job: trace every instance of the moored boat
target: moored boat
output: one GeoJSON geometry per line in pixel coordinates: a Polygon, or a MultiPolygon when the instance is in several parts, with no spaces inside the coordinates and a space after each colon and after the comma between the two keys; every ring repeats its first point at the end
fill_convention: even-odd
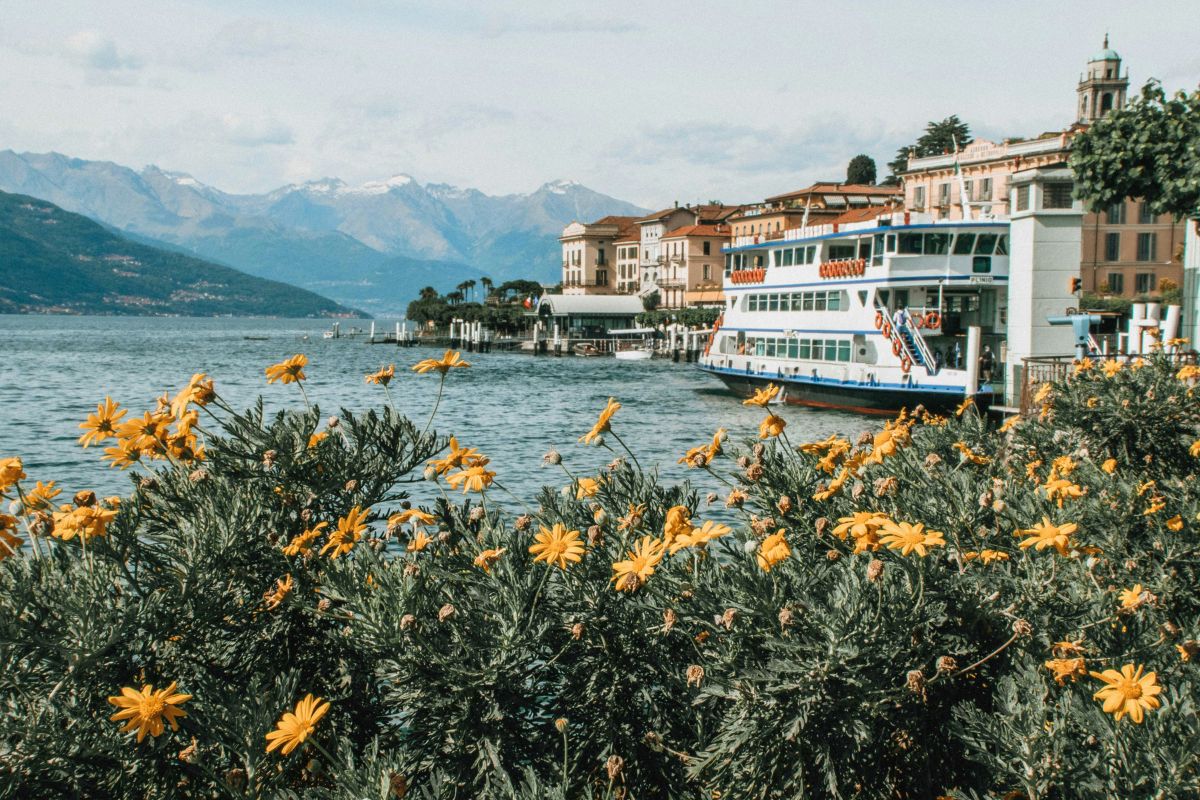
{"type": "Polygon", "coordinates": [[[937,410],[953,407],[969,396],[985,407],[994,393],[990,372],[998,369],[1005,321],[1008,273],[1008,223],[1004,220],[934,220],[928,215],[881,209],[875,217],[856,222],[810,226],[784,231],[777,238],[739,237],[727,248],[724,284],[726,306],[699,364],[737,393],[747,395],[771,382],[784,387],[787,403],[888,414],[920,404],[937,410]]]}

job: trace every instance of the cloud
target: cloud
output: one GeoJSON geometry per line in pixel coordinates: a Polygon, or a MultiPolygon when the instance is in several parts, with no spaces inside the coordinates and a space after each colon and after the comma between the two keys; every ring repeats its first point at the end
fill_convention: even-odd
{"type": "Polygon", "coordinates": [[[295,46],[294,39],[279,26],[267,20],[252,18],[240,18],[223,25],[212,38],[212,50],[234,56],[248,58],[263,58],[291,49],[295,46]]]}
{"type": "Polygon", "coordinates": [[[642,30],[642,26],[626,19],[607,18],[560,17],[551,19],[513,19],[506,17],[494,17],[485,21],[482,26],[482,31],[485,35],[494,37],[514,33],[557,34],[610,34],[615,35],[631,33],[642,30]]]}
{"type": "Polygon", "coordinates": [[[265,145],[283,145],[292,144],[295,139],[293,130],[283,122],[269,117],[246,117],[235,114],[226,114],[220,118],[217,132],[220,137],[231,143],[247,147],[255,147],[265,145]]]}
{"type": "Polygon", "coordinates": [[[93,31],[80,31],[70,36],[66,41],[67,54],[78,64],[86,69],[109,73],[138,70],[142,67],[140,61],[134,57],[122,55],[112,39],[93,31]]]}

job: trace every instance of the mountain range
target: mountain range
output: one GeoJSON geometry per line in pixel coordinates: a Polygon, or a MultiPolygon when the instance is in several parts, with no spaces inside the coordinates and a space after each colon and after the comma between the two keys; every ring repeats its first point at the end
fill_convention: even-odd
{"type": "Polygon", "coordinates": [[[550,181],[531,193],[496,196],[442,184],[424,184],[404,174],[352,186],[334,177],[285,186],[263,194],[233,194],[205,184],[187,174],[147,166],[139,171],[110,162],[77,159],[56,153],[20,153],[0,150],[0,190],[33,196],[95,219],[147,244],[165,246],[228,265],[257,276],[287,282],[379,315],[401,311],[420,286],[431,285],[444,292],[465,280],[487,276],[498,282],[517,277],[555,283],[560,277],[561,252],[556,238],[567,223],[614,214],[642,215],[645,210],[569,181],[550,181]]]}
{"type": "Polygon", "coordinates": [[[356,313],[312,292],[286,284],[254,277],[234,269],[133,241],[82,215],[71,213],[36,197],[0,192],[0,313],[52,313],[205,316],[216,315],[259,315],[292,317],[343,316],[356,313]]]}

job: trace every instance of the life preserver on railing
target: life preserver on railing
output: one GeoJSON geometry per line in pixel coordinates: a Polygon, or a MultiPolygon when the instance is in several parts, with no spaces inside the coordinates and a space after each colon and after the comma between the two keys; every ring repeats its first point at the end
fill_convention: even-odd
{"type": "Polygon", "coordinates": [[[912,324],[918,329],[925,328],[924,317],[920,315],[917,315],[912,318],[912,324]]]}
{"type": "Polygon", "coordinates": [[[910,372],[912,364],[911,360],[906,356],[902,356],[900,364],[902,372],[906,374],[910,372]]]}
{"type": "Polygon", "coordinates": [[[895,356],[900,356],[902,352],[902,347],[901,343],[898,338],[892,341],[892,351],[895,356]]]}
{"type": "Polygon", "coordinates": [[[882,329],[884,322],[883,312],[881,310],[877,310],[875,317],[874,323],[877,330],[882,329]]]}
{"type": "Polygon", "coordinates": [[[924,320],[926,327],[932,328],[936,328],[940,327],[941,318],[939,312],[935,311],[930,311],[925,315],[924,320]]]}
{"type": "Polygon", "coordinates": [[[882,333],[885,338],[890,340],[892,337],[892,329],[891,324],[885,321],[882,326],[882,333]]]}

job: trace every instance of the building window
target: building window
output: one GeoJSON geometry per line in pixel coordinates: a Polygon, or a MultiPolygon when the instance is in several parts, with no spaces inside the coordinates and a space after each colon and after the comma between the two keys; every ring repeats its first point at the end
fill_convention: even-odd
{"type": "Polygon", "coordinates": [[[711,280],[711,266],[708,264],[704,264],[702,268],[702,276],[703,280],[707,282],[711,280]]]}
{"type": "Polygon", "coordinates": [[[599,265],[606,265],[606,256],[604,248],[599,248],[596,262],[598,266],[599,265]]]}
{"type": "Polygon", "coordinates": [[[1118,295],[1123,293],[1123,275],[1120,273],[1113,272],[1108,274],[1107,279],[1107,288],[1109,293],[1118,295]]]}
{"type": "Polygon", "coordinates": [[[1029,192],[1030,188],[1027,184],[1017,187],[1015,201],[1016,211],[1024,211],[1029,209],[1029,192]]]}
{"type": "Polygon", "coordinates": [[[1043,190],[1043,209],[1068,209],[1072,207],[1073,201],[1073,184],[1065,182],[1045,183],[1043,190]]]}
{"type": "Polygon", "coordinates": [[[923,211],[925,208],[925,186],[917,186],[914,188],[913,201],[913,206],[915,211],[923,211]]]}
{"type": "Polygon", "coordinates": [[[1126,211],[1124,201],[1110,206],[1107,210],[1107,216],[1106,218],[1107,224],[1125,224],[1126,218],[1126,211]]]}
{"type": "Polygon", "coordinates": [[[1137,294],[1146,294],[1155,290],[1155,277],[1153,273],[1137,273],[1135,276],[1135,289],[1137,294]]]}
{"type": "Polygon", "coordinates": [[[607,286],[608,284],[607,270],[597,270],[596,275],[596,286],[607,286]]]}
{"type": "Polygon", "coordinates": [[[711,243],[708,241],[704,241],[702,247],[703,255],[707,256],[711,254],[710,247],[711,249],[711,243]]]}
{"type": "Polygon", "coordinates": [[[1145,202],[1139,203],[1139,224],[1154,224],[1156,215],[1151,212],[1149,203],[1145,202]]]}
{"type": "Polygon", "coordinates": [[[938,188],[938,203],[939,207],[947,207],[950,203],[950,185],[947,181],[946,183],[941,183],[938,188]]]}
{"type": "Polygon", "coordinates": [[[1120,260],[1120,233],[1116,232],[1105,233],[1105,261],[1114,262],[1120,260]]]}
{"type": "Polygon", "coordinates": [[[1148,262],[1156,260],[1156,254],[1157,234],[1153,233],[1139,233],[1137,240],[1137,260],[1143,262],[1148,262]]]}
{"type": "Polygon", "coordinates": [[[985,201],[990,201],[992,198],[992,178],[985,178],[980,181],[979,199],[985,201]]]}

